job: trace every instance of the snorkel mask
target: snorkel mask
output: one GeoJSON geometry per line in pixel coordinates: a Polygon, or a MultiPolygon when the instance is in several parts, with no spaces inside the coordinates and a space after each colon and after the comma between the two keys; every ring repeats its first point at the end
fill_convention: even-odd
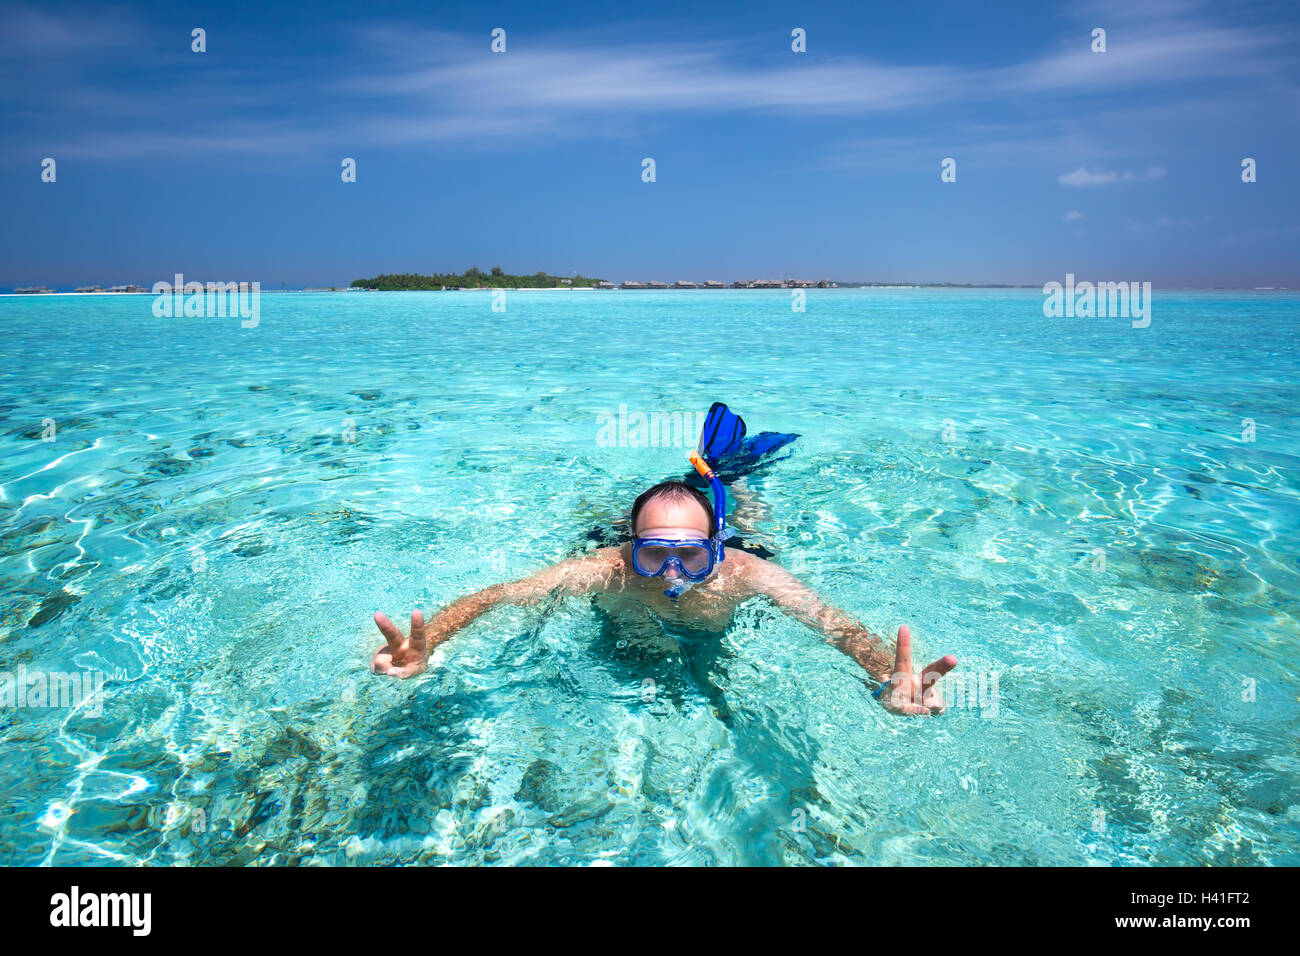
{"type": "Polygon", "coordinates": [[[725,558],[724,540],[730,535],[725,528],[725,490],[720,480],[698,451],[691,451],[689,458],[696,470],[709,484],[713,493],[715,531],[709,538],[663,538],[639,537],[634,540],[632,556],[634,570],[639,575],[649,577],[664,577],[667,584],[663,594],[676,601],[695,584],[706,579],[725,558]]]}

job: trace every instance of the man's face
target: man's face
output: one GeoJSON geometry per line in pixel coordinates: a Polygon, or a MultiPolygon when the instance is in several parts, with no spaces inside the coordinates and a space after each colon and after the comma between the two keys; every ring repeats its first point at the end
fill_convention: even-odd
{"type": "Polygon", "coordinates": [[[688,499],[672,499],[661,495],[646,503],[638,516],[638,526],[635,532],[638,537],[673,539],[708,539],[711,534],[707,513],[698,502],[688,499]]]}

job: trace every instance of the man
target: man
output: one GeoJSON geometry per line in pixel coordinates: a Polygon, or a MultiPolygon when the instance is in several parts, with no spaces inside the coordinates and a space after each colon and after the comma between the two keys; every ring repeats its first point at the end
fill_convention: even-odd
{"type": "Polygon", "coordinates": [[[829,642],[851,657],[880,684],[873,695],[891,713],[911,715],[939,714],[945,710],[937,680],[957,665],[951,654],[935,661],[918,673],[912,669],[909,628],[901,626],[892,658],[884,641],[840,610],[825,603],[817,593],[777,564],[725,545],[720,484],[715,484],[718,513],[704,494],[682,481],[665,481],[636,498],[630,517],[634,541],[561,562],[523,579],[495,585],[453,602],[426,624],[421,611],[412,612],[410,634],[405,636],[382,612],[373,616],[387,643],[373,654],[372,672],[407,678],[425,671],[431,650],[498,604],[530,605],[552,596],[595,594],[644,608],[664,622],[722,634],[740,603],[764,596],[783,611],[826,636],[829,642]]]}

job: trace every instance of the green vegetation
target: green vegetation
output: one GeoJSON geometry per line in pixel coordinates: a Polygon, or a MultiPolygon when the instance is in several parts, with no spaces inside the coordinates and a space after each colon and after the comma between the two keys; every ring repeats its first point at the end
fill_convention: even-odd
{"type": "Polygon", "coordinates": [[[522,289],[567,287],[590,287],[603,280],[579,275],[568,277],[553,276],[542,272],[527,276],[506,274],[500,267],[493,267],[489,273],[485,273],[473,266],[463,274],[392,274],[354,280],[351,287],[386,291],[401,290],[436,290],[459,287],[463,289],[492,288],[522,289]]]}

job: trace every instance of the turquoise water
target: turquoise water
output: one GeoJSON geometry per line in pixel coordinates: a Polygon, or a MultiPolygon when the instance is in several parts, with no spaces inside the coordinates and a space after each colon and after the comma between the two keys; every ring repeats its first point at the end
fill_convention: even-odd
{"type": "Polygon", "coordinates": [[[738,864],[1300,864],[1300,683],[1293,672],[1300,604],[1300,427],[1296,422],[1300,295],[1157,292],[1149,329],[1118,319],[1044,319],[1037,291],[821,290],[796,315],[785,292],[512,293],[502,314],[484,293],[264,294],[257,329],[230,319],[154,319],[149,296],[1,298],[0,668],[108,674],[99,706],[0,708],[0,864],[347,864],[351,863],[738,864]],[[853,663],[774,610],[752,602],[695,663],[729,710],[726,720],[676,652],[624,635],[584,599],[492,611],[444,647],[429,674],[404,683],[369,675],[374,609],[406,616],[580,550],[648,484],[684,470],[683,448],[608,447],[597,421],[603,413],[702,412],[715,397],[732,403],[752,427],[802,433],[791,458],[746,479],[746,536],[877,631],[911,625],[919,658],[957,654],[961,673],[997,682],[992,706],[956,706],[938,720],[892,718],[868,699],[853,663]]]}

